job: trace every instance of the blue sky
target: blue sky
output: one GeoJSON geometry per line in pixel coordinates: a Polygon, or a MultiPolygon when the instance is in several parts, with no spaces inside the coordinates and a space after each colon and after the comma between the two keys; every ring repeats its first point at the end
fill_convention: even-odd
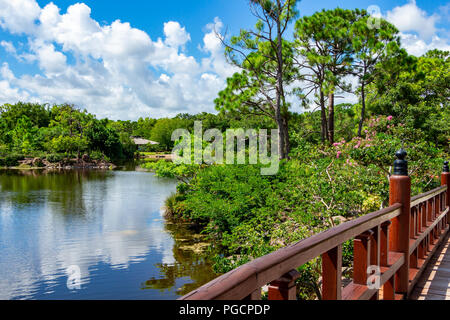
{"type": "MultiPolygon", "coordinates": [[[[226,64],[220,44],[214,36],[213,27],[223,33],[236,34],[240,28],[251,28],[256,21],[248,9],[248,0],[234,0],[150,1],[138,0],[118,1],[96,0],[12,0],[0,0],[0,103],[13,103],[20,100],[55,103],[72,103],[101,117],[135,119],[142,116],[161,117],[183,112],[213,111],[213,100],[225,84],[226,78],[236,70],[226,64]]],[[[372,5],[379,7],[381,15],[400,29],[404,47],[412,54],[419,55],[433,48],[450,50],[449,40],[450,20],[450,1],[358,1],[302,0],[298,7],[300,15],[310,15],[318,10],[338,7],[349,8],[367,8],[372,5]]]]}

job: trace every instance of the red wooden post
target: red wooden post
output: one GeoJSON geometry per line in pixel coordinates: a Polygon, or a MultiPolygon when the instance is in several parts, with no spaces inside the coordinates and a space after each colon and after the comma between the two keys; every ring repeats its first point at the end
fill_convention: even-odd
{"type": "Polygon", "coordinates": [[[417,268],[418,266],[418,249],[415,249],[410,256],[410,268],[417,268]]]}
{"type": "Polygon", "coordinates": [[[414,238],[416,233],[416,226],[415,221],[416,221],[415,217],[415,213],[416,213],[415,207],[412,207],[410,211],[410,238],[414,238]]]}
{"type": "Polygon", "coordinates": [[[381,230],[380,226],[378,226],[372,229],[373,233],[371,237],[371,242],[370,240],[371,245],[370,250],[370,265],[374,265],[379,266],[380,264],[380,257],[381,253],[380,242],[380,236],[381,230]]]}
{"type": "Polygon", "coordinates": [[[417,235],[420,235],[422,231],[422,207],[423,206],[419,205],[416,207],[417,209],[418,218],[417,223],[417,235]]]}
{"type": "Polygon", "coordinates": [[[392,276],[383,286],[383,300],[395,300],[395,276],[392,276]]]}
{"type": "Polygon", "coordinates": [[[342,272],[342,246],[340,245],[332,249],[322,255],[322,300],[341,300],[342,272]]]}
{"type": "Polygon", "coordinates": [[[432,245],[434,245],[436,242],[436,228],[435,226],[432,230],[431,228],[430,236],[430,240],[432,245]]]}
{"type": "Polygon", "coordinates": [[[426,254],[426,238],[420,242],[418,246],[418,258],[420,259],[424,259],[426,254]]]}
{"type": "Polygon", "coordinates": [[[431,199],[427,201],[427,221],[431,223],[433,220],[433,203],[432,199],[431,199]]]}
{"type": "MultiPolygon", "coordinates": [[[[446,200],[445,206],[448,207],[450,207],[450,177],[449,162],[447,161],[445,161],[443,171],[441,175],[441,185],[447,185],[446,200]]],[[[450,212],[448,213],[447,214],[447,223],[450,224],[450,212]]]]}
{"type": "Polygon", "coordinates": [[[355,284],[367,285],[367,269],[370,264],[370,258],[371,238],[374,232],[370,230],[358,236],[354,240],[354,247],[353,276],[353,280],[355,284]]]}
{"type": "Polygon", "coordinates": [[[411,189],[411,180],[408,174],[407,162],[405,158],[407,154],[405,150],[401,149],[396,154],[398,159],[394,163],[394,173],[390,178],[390,193],[389,204],[401,203],[402,206],[400,215],[392,220],[390,240],[390,250],[405,253],[405,262],[399,270],[398,273],[398,278],[396,282],[396,292],[404,294],[407,294],[409,283],[409,255],[410,211],[411,189]]]}
{"type": "Polygon", "coordinates": [[[421,234],[425,229],[426,231],[427,223],[427,203],[422,203],[420,207],[421,208],[422,216],[422,221],[421,225],[422,227],[421,234]]]}
{"type": "Polygon", "coordinates": [[[388,266],[388,262],[389,242],[389,227],[391,224],[390,220],[381,225],[380,240],[380,265],[383,266],[388,266]]]}
{"type": "Polygon", "coordinates": [[[434,201],[434,217],[433,221],[434,220],[438,217],[440,209],[439,208],[439,196],[435,196],[433,199],[434,201]]]}
{"type": "Polygon", "coordinates": [[[442,209],[441,204],[441,195],[437,195],[436,198],[437,203],[436,204],[437,209],[436,212],[436,217],[439,217],[441,213],[442,209]]]}
{"type": "Polygon", "coordinates": [[[429,233],[426,238],[426,249],[427,255],[430,251],[431,253],[431,233],[429,233]]]}
{"type": "Polygon", "coordinates": [[[276,280],[271,282],[268,288],[268,300],[296,300],[296,286],[295,282],[300,276],[299,272],[295,270],[291,270],[291,271],[287,273],[280,278],[276,280]]]}

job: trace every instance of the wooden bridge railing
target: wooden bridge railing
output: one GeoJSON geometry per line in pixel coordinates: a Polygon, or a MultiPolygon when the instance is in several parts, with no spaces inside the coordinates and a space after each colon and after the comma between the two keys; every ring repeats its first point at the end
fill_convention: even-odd
{"type": "Polygon", "coordinates": [[[450,205],[450,176],[448,162],[445,163],[441,179],[442,186],[420,195],[411,198],[411,182],[407,169],[406,152],[401,150],[396,153],[397,159],[394,164],[394,172],[390,179],[390,207],[380,210],[341,224],[326,231],[254,260],[227,273],[184,296],[180,300],[239,300],[244,299],[257,300],[261,299],[261,287],[268,285],[268,300],[295,300],[297,291],[296,282],[299,274],[296,268],[321,255],[322,259],[322,300],[357,300],[380,299],[389,300],[407,298],[425,267],[449,229],[450,219],[449,209],[450,205]],[[353,265],[353,281],[345,287],[342,286],[342,243],[352,239],[354,244],[353,265]]]}

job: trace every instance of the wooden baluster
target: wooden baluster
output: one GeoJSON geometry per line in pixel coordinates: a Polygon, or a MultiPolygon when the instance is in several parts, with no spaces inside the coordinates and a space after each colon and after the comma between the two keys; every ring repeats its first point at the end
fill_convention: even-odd
{"type": "Polygon", "coordinates": [[[441,201],[441,196],[440,194],[435,197],[437,197],[438,207],[437,205],[438,209],[437,212],[437,216],[438,218],[441,212],[442,212],[441,201]]]}
{"type": "Polygon", "coordinates": [[[435,245],[437,241],[437,231],[435,226],[432,230],[432,244],[435,245]]]}
{"type": "Polygon", "coordinates": [[[427,225],[431,224],[433,220],[432,216],[433,214],[433,203],[431,199],[427,201],[427,220],[429,223],[429,224],[427,223],[427,225]]]}
{"type": "Polygon", "coordinates": [[[395,280],[396,276],[394,274],[383,286],[383,300],[395,300],[395,280]]]}
{"type": "Polygon", "coordinates": [[[410,230],[409,234],[410,238],[414,238],[415,234],[415,216],[414,218],[415,207],[413,207],[412,209],[411,207],[410,220],[410,230]]]}
{"type": "Polygon", "coordinates": [[[417,205],[416,208],[416,216],[417,214],[416,221],[416,236],[417,238],[420,234],[421,230],[421,220],[420,205],[417,205]]]}
{"type": "Polygon", "coordinates": [[[419,233],[419,215],[418,206],[415,206],[414,209],[414,233],[413,238],[417,237],[419,233]]]}
{"type": "Polygon", "coordinates": [[[433,198],[435,197],[431,198],[432,204],[432,221],[434,221],[436,216],[435,209],[436,211],[435,204],[435,198],[433,198]]]}
{"type": "Polygon", "coordinates": [[[438,217],[439,213],[439,200],[438,202],[439,197],[437,196],[435,196],[434,199],[434,210],[435,208],[434,214],[435,220],[438,217]]]}
{"type": "Polygon", "coordinates": [[[396,292],[403,294],[407,294],[409,285],[409,248],[410,236],[409,238],[410,226],[411,180],[408,175],[407,162],[405,159],[407,151],[401,150],[396,153],[398,159],[394,163],[394,173],[390,178],[390,191],[389,204],[401,203],[402,205],[400,215],[392,220],[392,224],[390,230],[390,249],[393,251],[401,252],[405,254],[405,261],[398,271],[398,278],[395,282],[396,288],[396,292]]]}
{"type": "MultiPolygon", "coordinates": [[[[380,265],[381,248],[380,246],[381,228],[382,227],[378,226],[370,230],[374,233],[371,235],[370,242],[370,265],[379,267],[380,265]]],[[[372,296],[371,300],[378,300],[379,298],[379,293],[377,290],[377,293],[372,296]]]]}
{"type": "Polygon", "coordinates": [[[280,278],[276,280],[271,282],[268,288],[268,300],[296,300],[296,295],[297,291],[295,281],[301,276],[297,270],[292,270],[287,273],[280,278]]]}
{"type": "Polygon", "coordinates": [[[423,238],[425,239],[421,241],[418,246],[418,258],[420,259],[424,259],[426,254],[426,238],[423,238]]]}
{"type": "Polygon", "coordinates": [[[342,298],[341,294],[342,284],[342,246],[340,245],[332,249],[322,255],[322,300],[341,300],[342,298]]]}
{"type": "Polygon", "coordinates": [[[417,249],[415,249],[410,256],[410,268],[417,268],[418,266],[418,258],[417,249]]]}
{"type": "MultiPolygon", "coordinates": [[[[389,227],[391,224],[390,220],[381,225],[380,240],[380,265],[386,267],[388,266],[389,244],[389,227]]],[[[383,300],[395,300],[395,276],[392,276],[383,286],[383,300]]]]}
{"type": "Polygon", "coordinates": [[[353,279],[354,283],[363,285],[367,285],[367,269],[370,264],[370,258],[371,238],[374,232],[370,230],[358,236],[354,240],[354,248],[353,275],[353,279]]]}
{"type": "Polygon", "coordinates": [[[416,238],[418,236],[419,230],[419,207],[416,205],[414,208],[415,221],[414,222],[414,234],[413,238],[416,238]]]}
{"type": "Polygon", "coordinates": [[[380,265],[383,266],[388,266],[388,262],[389,244],[389,227],[391,224],[390,220],[381,225],[380,240],[380,265]]]}
{"type": "Polygon", "coordinates": [[[418,222],[417,231],[417,236],[419,236],[422,232],[422,205],[420,204],[416,207],[417,209],[418,215],[417,224],[418,222]]]}
{"type": "Polygon", "coordinates": [[[434,239],[433,244],[437,244],[439,238],[438,229],[437,231],[437,226],[435,226],[434,231],[434,239]]]}
{"type": "MultiPolygon", "coordinates": [[[[436,195],[436,218],[438,218],[440,216],[441,212],[441,199],[440,195],[436,195]]],[[[437,233],[438,237],[437,236],[438,240],[441,233],[441,227],[440,223],[437,223],[436,228],[437,233]]]]}
{"type": "Polygon", "coordinates": [[[433,245],[435,244],[435,228],[432,228],[430,231],[430,244],[433,245]]]}
{"type": "Polygon", "coordinates": [[[421,224],[422,228],[421,233],[425,231],[427,226],[427,203],[423,203],[421,204],[422,218],[422,222],[421,224]]]}
{"type": "MultiPolygon", "coordinates": [[[[449,163],[450,162],[446,161],[444,163],[443,171],[441,175],[441,185],[445,185],[447,186],[447,190],[445,198],[446,200],[445,207],[446,207],[450,208],[450,174],[449,163]]],[[[449,212],[447,214],[447,224],[450,224],[450,209],[449,212]]]]}
{"type": "Polygon", "coordinates": [[[371,230],[373,233],[371,238],[370,257],[370,265],[374,265],[379,266],[380,264],[380,253],[381,255],[380,241],[379,241],[381,236],[380,233],[381,233],[380,226],[377,226],[371,230]]]}

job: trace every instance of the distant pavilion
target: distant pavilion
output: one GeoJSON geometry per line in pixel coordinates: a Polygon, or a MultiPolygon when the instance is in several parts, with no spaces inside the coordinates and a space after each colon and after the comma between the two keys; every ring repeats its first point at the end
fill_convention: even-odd
{"type": "Polygon", "coordinates": [[[149,145],[147,144],[153,145],[157,145],[160,143],[153,141],[149,140],[139,137],[131,137],[131,138],[134,142],[136,145],[140,146],[149,145]]]}

